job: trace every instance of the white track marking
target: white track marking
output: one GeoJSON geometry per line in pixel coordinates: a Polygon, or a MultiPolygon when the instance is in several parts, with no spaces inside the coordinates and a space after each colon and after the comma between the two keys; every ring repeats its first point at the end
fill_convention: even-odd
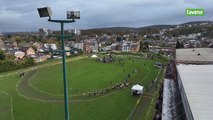
{"type": "Polygon", "coordinates": [[[0,90],[0,92],[10,97],[11,107],[11,114],[12,120],[14,120],[13,109],[13,101],[12,96],[7,93],[7,92],[0,90]]]}

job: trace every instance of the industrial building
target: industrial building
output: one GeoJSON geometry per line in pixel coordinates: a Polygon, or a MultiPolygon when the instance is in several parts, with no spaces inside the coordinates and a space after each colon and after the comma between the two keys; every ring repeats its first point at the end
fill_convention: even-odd
{"type": "Polygon", "coordinates": [[[199,48],[195,49],[180,49],[176,50],[176,61],[177,67],[176,65],[177,71],[176,75],[177,77],[177,81],[182,101],[184,108],[185,115],[187,119],[188,120],[211,120],[213,117],[213,88],[212,90],[213,82],[213,49],[211,48],[199,48]]]}

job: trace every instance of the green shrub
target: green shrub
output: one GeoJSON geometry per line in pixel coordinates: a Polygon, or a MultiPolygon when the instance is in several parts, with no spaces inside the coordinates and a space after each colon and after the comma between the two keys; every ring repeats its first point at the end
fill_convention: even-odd
{"type": "Polygon", "coordinates": [[[23,60],[19,61],[10,60],[6,60],[0,61],[0,72],[4,72],[13,70],[18,69],[19,69],[35,65],[33,58],[24,58],[23,60]]]}

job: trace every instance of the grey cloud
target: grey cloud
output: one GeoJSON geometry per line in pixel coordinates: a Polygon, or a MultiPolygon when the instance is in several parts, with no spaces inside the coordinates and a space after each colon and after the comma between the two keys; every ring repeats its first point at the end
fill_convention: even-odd
{"type": "Polygon", "coordinates": [[[59,0],[55,1],[51,0],[14,0],[2,0],[0,3],[0,31],[27,31],[36,30],[41,27],[45,27],[53,29],[59,29],[59,24],[48,23],[46,18],[40,19],[37,12],[37,7],[49,6],[52,8],[53,14],[53,18],[58,19],[62,19],[66,18],[66,10],[81,10],[81,20],[78,20],[76,23],[65,26],[68,28],[74,28],[72,27],[81,28],[103,27],[116,26],[129,26],[138,27],[157,24],[174,24],[186,22],[193,20],[210,20],[213,13],[213,9],[211,6],[213,3],[213,1],[197,0],[151,0],[130,0],[126,1],[122,0],[59,0]],[[206,13],[205,17],[185,17],[185,8],[205,8],[206,13]]]}

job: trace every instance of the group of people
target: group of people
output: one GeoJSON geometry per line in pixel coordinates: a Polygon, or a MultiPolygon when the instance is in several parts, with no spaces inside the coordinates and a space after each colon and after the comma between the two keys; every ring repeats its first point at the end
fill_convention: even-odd
{"type": "MultiPolygon", "coordinates": [[[[129,81],[131,76],[129,72],[127,75],[127,77],[125,77],[125,81],[122,83],[118,83],[114,85],[113,86],[111,80],[110,82],[110,86],[112,86],[101,90],[98,90],[94,92],[91,92],[83,93],[84,96],[100,96],[110,92],[111,91],[118,89],[121,89],[127,87],[132,83],[129,81]]],[[[106,55],[108,56],[104,56],[103,58],[98,58],[97,61],[105,63],[114,62],[116,61],[116,58],[113,58],[112,55],[106,55]]],[[[120,66],[121,65],[123,68],[125,64],[124,62],[124,59],[120,58],[118,59],[117,60],[120,66]]],[[[137,70],[135,67],[133,70],[133,73],[136,73],[137,71],[137,70]]],[[[134,63],[134,59],[133,61],[130,57],[129,60],[132,60],[134,63]]],[[[125,68],[123,70],[125,73],[125,68]]]]}
{"type": "Polygon", "coordinates": [[[112,86],[112,89],[121,89],[127,87],[132,83],[130,82],[125,82],[123,83],[117,83],[116,85],[112,86]]]}
{"type": "Polygon", "coordinates": [[[170,61],[168,64],[166,69],[168,69],[166,71],[165,78],[170,79],[175,79],[176,78],[175,69],[175,61],[171,60],[170,61]]]}
{"type": "Polygon", "coordinates": [[[107,55],[109,56],[104,56],[103,58],[99,58],[96,60],[100,62],[107,63],[114,62],[115,60],[116,59],[111,56],[113,55],[107,55]]]}
{"type": "Polygon", "coordinates": [[[83,93],[84,96],[100,96],[110,92],[117,89],[121,89],[127,87],[131,84],[130,82],[126,82],[124,83],[118,83],[114,85],[111,87],[110,87],[100,90],[93,92],[91,92],[83,93]]]}
{"type": "Polygon", "coordinates": [[[155,106],[155,114],[153,120],[161,120],[162,116],[161,117],[162,112],[162,108],[163,98],[163,82],[160,87],[159,94],[157,102],[155,106]]]}

